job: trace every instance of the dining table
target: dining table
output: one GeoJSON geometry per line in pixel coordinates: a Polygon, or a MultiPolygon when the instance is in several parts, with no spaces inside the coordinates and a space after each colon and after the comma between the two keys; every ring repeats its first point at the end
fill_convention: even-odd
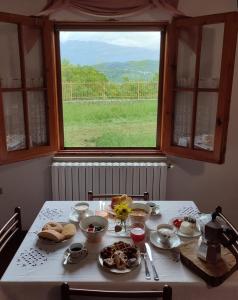
{"type": "MultiPolygon", "coordinates": [[[[192,216],[197,219],[200,212],[194,201],[153,201],[158,206],[158,212],[146,221],[146,239],[151,248],[153,260],[159,276],[159,280],[154,280],[150,261],[146,260],[152,276],[150,280],[146,279],[145,270],[145,265],[142,260],[140,264],[129,272],[116,274],[99,264],[99,253],[105,247],[119,241],[133,243],[129,235],[117,233],[113,230],[115,219],[109,219],[109,229],[99,242],[88,242],[80,229],[79,224],[75,222],[77,230],[75,235],[71,239],[58,243],[49,243],[38,238],[38,233],[48,221],[63,222],[72,222],[72,212],[74,205],[79,201],[46,201],[42,207],[18,250],[0,281],[0,300],[7,300],[59,300],[61,283],[67,282],[74,287],[91,289],[116,290],[124,291],[131,290],[141,291],[154,290],[161,290],[166,283],[172,287],[174,300],[221,299],[238,299],[238,273],[234,272],[227,280],[217,287],[211,287],[202,279],[190,270],[179,259],[179,247],[167,250],[156,246],[156,243],[151,243],[151,235],[156,229],[159,224],[169,224],[174,217],[192,216]],[[88,251],[88,255],[76,264],[63,264],[66,252],[70,245],[77,242],[84,244],[88,251]]],[[[90,213],[95,214],[100,211],[109,209],[111,201],[88,201],[90,213]]],[[[182,238],[181,243],[188,243],[189,238],[182,238]]]]}

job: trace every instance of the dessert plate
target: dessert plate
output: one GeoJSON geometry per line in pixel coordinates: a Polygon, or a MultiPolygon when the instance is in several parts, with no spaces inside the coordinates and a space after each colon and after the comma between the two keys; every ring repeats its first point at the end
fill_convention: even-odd
{"type": "Polygon", "coordinates": [[[196,227],[193,233],[194,234],[188,235],[190,234],[186,234],[180,231],[181,230],[174,225],[174,221],[177,219],[181,221],[183,220],[183,217],[177,216],[179,217],[176,217],[172,218],[169,222],[169,224],[173,225],[176,230],[176,234],[180,236],[180,237],[191,238],[197,237],[201,235],[201,232],[198,226],[198,224],[196,224],[196,227]]]}
{"type": "Polygon", "coordinates": [[[150,242],[156,247],[167,250],[172,249],[176,247],[180,246],[181,242],[180,238],[176,235],[175,235],[172,237],[170,239],[168,244],[162,243],[160,238],[157,233],[157,231],[152,231],[150,234],[150,242]]]}
{"type": "Polygon", "coordinates": [[[200,236],[201,234],[200,230],[196,227],[192,235],[189,235],[182,232],[178,229],[176,232],[176,234],[180,236],[180,237],[191,238],[200,236]]]}

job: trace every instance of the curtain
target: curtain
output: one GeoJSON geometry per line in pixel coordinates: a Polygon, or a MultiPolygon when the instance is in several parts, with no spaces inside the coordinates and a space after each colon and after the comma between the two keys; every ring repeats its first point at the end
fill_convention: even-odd
{"type": "Polygon", "coordinates": [[[182,15],[182,13],[177,9],[178,5],[178,0],[89,0],[50,0],[43,10],[37,16],[48,16],[56,12],[64,9],[65,10],[73,9],[78,12],[93,16],[110,17],[120,17],[132,15],[142,12],[148,8],[157,7],[162,7],[166,10],[170,12],[174,15],[182,15]]]}

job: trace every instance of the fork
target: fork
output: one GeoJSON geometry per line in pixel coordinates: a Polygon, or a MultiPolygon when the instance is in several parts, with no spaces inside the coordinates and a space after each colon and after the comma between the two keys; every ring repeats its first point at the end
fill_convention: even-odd
{"type": "Polygon", "coordinates": [[[147,254],[145,252],[141,252],[141,256],[143,257],[145,267],[145,271],[146,277],[144,277],[148,280],[152,279],[151,278],[147,263],[146,258],[147,258],[147,254]]]}

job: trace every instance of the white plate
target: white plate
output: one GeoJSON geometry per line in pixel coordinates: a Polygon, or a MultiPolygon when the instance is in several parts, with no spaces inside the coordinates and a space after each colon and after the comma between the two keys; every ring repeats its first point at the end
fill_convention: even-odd
{"type": "Polygon", "coordinates": [[[175,229],[176,231],[176,235],[177,233],[180,237],[191,238],[197,237],[201,235],[201,233],[198,227],[198,224],[196,224],[196,228],[193,234],[191,235],[186,234],[182,232],[175,226],[174,226],[173,221],[177,219],[179,219],[183,220],[184,217],[179,216],[177,217],[172,218],[169,222],[169,224],[173,225],[175,229]]]}
{"type": "MultiPolygon", "coordinates": [[[[76,223],[79,223],[81,218],[79,216],[77,213],[78,212],[72,211],[69,216],[69,220],[76,223]]],[[[89,210],[85,213],[84,217],[86,217],[94,215],[93,211],[89,210]]]]}
{"type": "Polygon", "coordinates": [[[199,229],[197,227],[192,235],[188,235],[182,232],[178,229],[176,232],[176,234],[180,236],[180,237],[191,238],[197,237],[201,235],[201,233],[199,229]]]}
{"type": "Polygon", "coordinates": [[[99,263],[103,269],[104,269],[112,273],[119,274],[123,274],[131,272],[133,270],[138,267],[141,263],[141,256],[139,251],[138,250],[138,255],[137,264],[135,265],[131,268],[127,268],[123,270],[120,270],[116,268],[110,268],[106,266],[103,264],[103,260],[100,255],[99,253],[98,259],[99,263]]]}
{"type": "Polygon", "coordinates": [[[154,246],[159,248],[162,249],[169,250],[167,249],[172,249],[176,247],[180,246],[181,242],[180,238],[176,235],[175,235],[170,239],[170,243],[169,245],[162,243],[157,233],[157,231],[152,231],[150,234],[150,241],[154,246]]]}

